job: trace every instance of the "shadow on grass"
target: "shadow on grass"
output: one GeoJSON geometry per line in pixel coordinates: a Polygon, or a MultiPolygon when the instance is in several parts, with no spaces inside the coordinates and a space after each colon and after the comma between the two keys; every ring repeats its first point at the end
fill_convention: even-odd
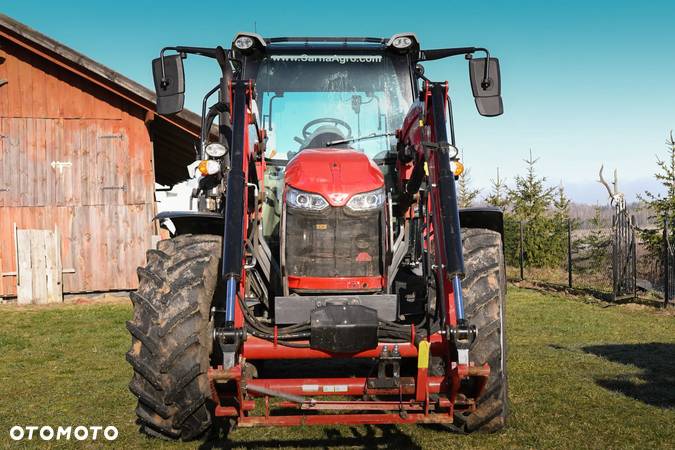
{"type": "Polygon", "coordinates": [[[212,432],[209,438],[199,447],[201,450],[241,448],[247,449],[258,448],[323,448],[346,447],[357,447],[367,449],[400,448],[411,449],[422,449],[409,436],[393,425],[366,425],[358,427],[350,427],[348,432],[344,433],[335,428],[324,428],[324,438],[291,438],[287,439],[253,440],[239,441],[226,438],[227,433],[225,428],[212,432]]]}
{"type": "Polygon", "coordinates": [[[610,378],[595,378],[597,384],[609,390],[616,391],[650,405],[665,408],[675,408],[675,344],[665,343],[647,343],[643,344],[623,344],[587,346],[582,348],[585,352],[590,353],[616,363],[637,366],[642,372],[628,373],[610,378]]]}

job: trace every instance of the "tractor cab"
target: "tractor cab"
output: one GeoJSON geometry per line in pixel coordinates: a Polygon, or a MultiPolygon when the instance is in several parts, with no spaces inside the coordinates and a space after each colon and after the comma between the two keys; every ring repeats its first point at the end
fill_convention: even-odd
{"type": "Polygon", "coordinates": [[[295,40],[262,40],[254,36],[238,35],[233,42],[233,48],[251,43],[242,56],[243,73],[256,82],[256,103],[262,127],[267,133],[264,205],[262,217],[265,238],[279,256],[278,262],[285,269],[281,275],[283,295],[302,294],[380,292],[385,288],[384,271],[387,193],[385,179],[387,160],[391,161],[396,151],[395,131],[401,124],[413,101],[413,83],[409,54],[379,40],[351,42],[299,42],[295,40]]]}

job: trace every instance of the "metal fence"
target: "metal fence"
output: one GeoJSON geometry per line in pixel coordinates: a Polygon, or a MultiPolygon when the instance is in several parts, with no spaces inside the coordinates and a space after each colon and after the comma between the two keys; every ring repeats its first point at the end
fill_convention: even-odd
{"type": "MultiPolygon", "coordinates": [[[[506,231],[505,239],[515,246],[516,258],[511,258],[512,265],[507,268],[510,278],[585,291],[603,299],[615,301],[625,301],[639,298],[666,307],[675,305],[675,266],[674,223],[664,219],[661,237],[663,247],[660,256],[655,258],[637,236],[635,222],[626,209],[617,207],[612,218],[611,226],[587,227],[575,227],[572,220],[568,220],[565,235],[567,252],[552,266],[538,267],[528,264],[527,234],[529,230],[527,221],[519,222],[506,231]]],[[[555,238],[563,238],[561,229],[555,238]]]]}
{"type": "Polygon", "coordinates": [[[637,245],[635,235],[634,219],[630,217],[625,206],[616,206],[613,218],[612,263],[613,289],[613,294],[614,300],[625,298],[635,298],[637,295],[637,245]]]}
{"type": "MultiPolygon", "coordinates": [[[[570,288],[587,289],[594,291],[609,299],[613,299],[619,297],[627,287],[636,284],[631,280],[619,280],[617,275],[628,272],[624,270],[613,270],[617,265],[613,262],[623,253],[615,243],[621,235],[608,227],[593,229],[574,229],[570,220],[567,224],[566,230],[559,230],[560,235],[552,236],[556,240],[564,239],[565,253],[557,252],[557,258],[549,255],[550,261],[544,265],[538,265],[531,261],[531,251],[528,247],[527,233],[537,233],[527,221],[518,222],[516,247],[519,255],[515,267],[511,267],[509,275],[514,278],[570,288]],[[597,235],[600,242],[596,242],[593,249],[587,241],[591,235],[597,235]]],[[[514,237],[506,235],[506,240],[514,237]]]]}

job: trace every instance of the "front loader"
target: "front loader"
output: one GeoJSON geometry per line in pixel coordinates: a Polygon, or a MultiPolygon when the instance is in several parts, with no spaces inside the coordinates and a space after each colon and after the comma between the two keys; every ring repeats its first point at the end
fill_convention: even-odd
{"type": "Polygon", "coordinates": [[[486,49],[473,47],[421,50],[414,34],[404,33],[388,38],[264,38],[254,33],[239,33],[230,48],[166,47],[153,62],[158,114],[171,114],[182,110],[184,97],[183,59],[192,54],[215,59],[222,72],[220,81],[203,99],[202,130],[196,162],[189,169],[198,182],[191,199],[197,210],[161,214],[156,218],[172,235],[147,253],[147,265],[138,269],[139,289],[131,295],[135,311],[127,326],[133,341],[127,359],[135,371],[129,388],[138,399],[136,412],[141,431],[153,436],[187,440],[203,435],[217,419],[236,426],[434,423],[451,424],[466,431],[497,431],[504,426],[507,410],[504,322],[505,284],[501,211],[488,208],[459,209],[455,182],[463,169],[455,143],[448,83],[433,82],[425,77],[422,62],[463,55],[469,62],[470,81],[479,113],[488,117],[502,114],[499,65],[486,49]]]}

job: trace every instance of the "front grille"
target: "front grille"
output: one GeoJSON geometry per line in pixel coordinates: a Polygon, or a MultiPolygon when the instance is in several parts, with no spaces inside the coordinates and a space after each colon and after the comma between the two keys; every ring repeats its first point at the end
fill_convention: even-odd
{"type": "Polygon", "coordinates": [[[288,275],[306,277],[356,277],[381,276],[382,232],[381,215],[380,211],[356,214],[348,212],[342,207],[328,207],[322,212],[312,212],[288,208],[286,214],[286,265],[288,275]]]}

